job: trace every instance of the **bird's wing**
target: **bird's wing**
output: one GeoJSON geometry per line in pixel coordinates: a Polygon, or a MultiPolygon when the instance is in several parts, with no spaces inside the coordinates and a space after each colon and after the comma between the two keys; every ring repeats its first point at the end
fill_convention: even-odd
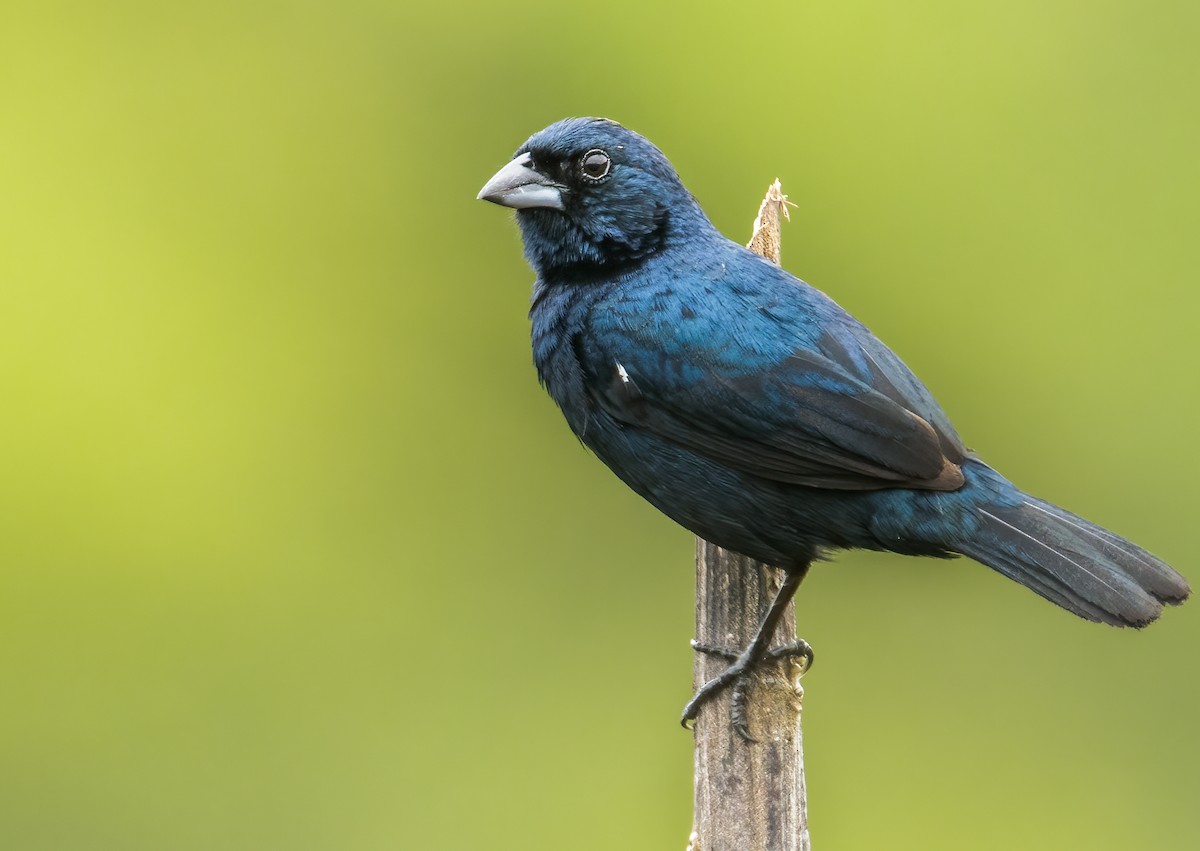
{"type": "Polygon", "coordinates": [[[856,320],[833,324],[816,341],[817,350],[844,370],[870,387],[928,422],[937,434],[940,447],[945,455],[956,463],[960,463],[969,453],[948,417],[929,391],[894,352],[856,320]]]}
{"type": "Polygon", "coordinates": [[[934,401],[898,358],[879,343],[874,355],[861,345],[853,328],[844,327],[845,334],[826,335],[818,345],[798,347],[782,358],[766,359],[730,339],[673,338],[664,349],[662,338],[644,339],[638,328],[615,329],[611,324],[584,356],[593,402],[626,427],[642,428],[730,467],[778,482],[842,490],[868,490],[898,487],[953,491],[964,482],[959,466],[965,451],[947,421],[945,429],[925,417],[946,420],[934,401]]]}

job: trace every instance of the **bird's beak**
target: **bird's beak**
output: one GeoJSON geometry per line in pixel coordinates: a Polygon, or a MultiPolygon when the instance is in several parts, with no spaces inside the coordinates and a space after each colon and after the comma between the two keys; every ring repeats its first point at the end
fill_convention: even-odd
{"type": "Polygon", "coordinates": [[[516,209],[547,208],[562,211],[564,207],[562,196],[563,187],[530,167],[532,160],[531,154],[524,153],[507,164],[491,178],[479,193],[477,198],[516,209]]]}

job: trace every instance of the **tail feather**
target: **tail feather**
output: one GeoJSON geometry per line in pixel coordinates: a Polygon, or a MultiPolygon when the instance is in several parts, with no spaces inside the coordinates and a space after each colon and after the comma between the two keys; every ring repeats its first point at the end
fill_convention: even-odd
{"type": "Polygon", "coordinates": [[[1111,616],[1050,576],[1031,568],[1027,562],[1009,553],[999,546],[985,547],[975,541],[957,548],[964,554],[998,571],[1003,575],[1020,583],[1051,602],[1081,617],[1094,622],[1111,622],[1111,616]]]}
{"type": "Polygon", "coordinates": [[[1144,627],[1158,617],[1164,604],[1178,604],[1187,598],[1189,590],[1186,580],[1160,559],[1101,527],[1042,500],[1028,497],[1018,506],[987,505],[976,508],[977,528],[974,536],[954,548],[1026,586],[1052,602],[1088,620],[1120,626],[1144,627]]]}
{"type": "MultiPolygon", "coordinates": [[[[1044,513],[1066,525],[1076,536],[1083,539],[1085,548],[1089,544],[1107,559],[1120,567],[1140,586],[1162,603],[1178,605],[1188,598],[1190,589],[1185,579],[1165,562],[1129,541],[1104,528],[1055,505],[1035,498],[1028,498],[1026,504],[1035,511],[1044,513]]],[[[1069,539],[1062,539],[1061,544],[1081,555],[1081,551],[1072,547],[1069,539]]]]}

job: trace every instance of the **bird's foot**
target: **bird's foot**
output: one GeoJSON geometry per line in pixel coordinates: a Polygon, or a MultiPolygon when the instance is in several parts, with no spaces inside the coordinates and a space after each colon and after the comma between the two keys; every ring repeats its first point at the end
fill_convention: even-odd
{"type": "Polygon", "coordinates": [[[731,660],[732,664],[720,674],[702,685],[685,707],[681,719],[681,724],[689,730],[698,716],[701,707],[727,688],[732,687],[731,700],[731,725],[741,738],[748,742],[755,742],[748,729],[746,710],[748,684],[755,668],[765,662],[794,658],[799,660],[801,676],[811,668],[814,658],[811,646],[801,638],[791,643],[768,650],[756,658],[751,655],[751,647],[739,654],[728,649],[693,640],[691,644],[695,651],[731,660]]]}

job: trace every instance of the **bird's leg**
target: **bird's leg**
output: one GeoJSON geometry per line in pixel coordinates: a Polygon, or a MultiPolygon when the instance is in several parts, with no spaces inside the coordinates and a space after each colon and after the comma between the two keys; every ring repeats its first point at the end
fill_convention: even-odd
{"type": "Polygon", "coordinates": [[[747,728],[745,708],[746,690],[752,670],[766,660],[799,657],[804,659],[803,668],[806,672],[813,662],[813,652],[807,642],[802,639],[774,649],[768,647],[783,614],[808,570],[807,564],[801,569],[787,572],[781,585],[749,646],[739,654],[693,640],[692,645],[695,650],[731,660],[732,664],[723,672],[703,685],[684,708],[681,723],[686,727],[697,718],[701,706],[732,685],[731,704],[731,718],[733,727],[744,740],[754,741],[747,728]]]}

